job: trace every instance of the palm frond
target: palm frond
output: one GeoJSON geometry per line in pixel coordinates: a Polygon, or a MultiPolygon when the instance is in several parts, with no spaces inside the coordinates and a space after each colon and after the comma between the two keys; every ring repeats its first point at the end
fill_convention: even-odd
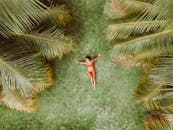
{"type": "Polygon", "coordinates": [[[1,45],[0,52],[0,69],[2,80],[2,87],[10,86],[12,90],[21,95],[25,95],[27,97],[32,97],[38,90],[34,87],[39,84],[45,86],[47,86],[49,83],[49,79],[51,78],[47,77],[46,73],[48,66],[46,65],[45,64],[43,59],[37,54],[33,55],[30,51],[20,44],[13,41],[15,43],[8,42],[6,43],[0,42],[0,47],[1,45]]]}
{"type": "Polygon", "coordinates": [[[16,35],[20,41],[21,39],[21,38],[26,41],[32,44],[38,52],[42,53],[40,54],[42,55],[48,59],[53,59],[57,57],[60,58],[62,58],[63,55],[69,53],[71,51],[72,51],[74,45],[72,39],[69,37],[64,35],[61,30],[60,30],[55,27],[53,27],[50,29],[40,33],[38,32],[34,32],[29,34],[23,33],[17,33],[16,35]]]}
{"type": "Polygon", "coordinates": [[[62,6],[48,7],[38,0],[0,0],[0,36],[1,40],[0,45],[0,102],[2,98],[2,102],[11,108],[16,109],[21,111],[32,112],[36,111],[37,107],[37,99],[35,99],[36,94],[42,90],[52,85],[53,81],[53,73],[51,68],[48,62],[45,58],[49,59],[53,59],[57,57],[61,58],[65,54],[69,53],[73,48],[73,42],[71,38],[64,35],[63,31],[59,30],[57,26],[64,26],[69,22],[71,18],[69,10],[62,6]],[[37,30],[50,19],[49,23],[51,22],[57,25],[47,30],[48,26],[53,24],[45,25],[46,29],[44,27],[38,31],[37,30]],[[42,31],[45,29],[47,31],[42,31]]]}
{"type": "Polygon", "coordinates": [[[137,38],[124,42],[121,43],[117,45],[115,45],[112,51],[112,53],[118,56],[122,56],[133,55],[138,53],[142,51],[154,49],[162,50],[162,49],[170,51],[170,46],[172,46],[173,38],[173,31],[171,28],[170,30],[166,30],[156,33],[145,36],[144,36],[137,38]]]}
{"type": "Polygon", "coordinates": [[[173,58],[171,54],[169,55],[163,56],[158,58],[156,61],[155,66],[151,67],[148,72],[148,79],[149,81],[154,83],[156,85],[160,85],[165,86],[167,87],[162,87],[157,95],[152,99],[155,104],[156,104],[160,107],[168,107],[172,105],[173,105],[173,84],[172,80],[173,74],[172,75],[173,65],[173,58]]]}
{"type": "Polygon", "coordinates": [[[170,46],[170,50],[163,50],[165,49],[161,50],[154,49],[150,50],[146,50],[142,52],[132,55],[124,57],[119,57],[114,55],[116,54],[113,53],[111,54],[113,59],[114,59],[114,61],[128,67],[147,67],[147,66],[149,67],[153,66],[156,58],[160,56],[164,56],[167,55],[169,56],[172,52],[173,47],[172,50],[170,46]]]}
{"type": "MultiPolygon", "coordinates": [[[[147,109],[147,110],[151,111],[152,110],[159,110],[165,113],[169,114],[173,112],[172,109],[173,111],[173,99],[172,101],[173,97],[172,94],[170,94],[172,91],[171,92],[169,86],[161,86],[159,87],[150,93],[152,94],[148,94],[151,96],[148,98],[149,99],[142,102],[145,104],[145,105],[147,109]]],[[[149,86],[148,86],[149,88],[151,87],[149,86]]]]}
{"type": "Polygon", "coordinates": [[[7,38],[10,37],[12,32],[13,32],[12,29],[11,29],[7,26],[3,23],[5,23],[4,20],[3,21],[0,17],[0,36],[7,38]]]}
{"type": "Polygon", "coordinates": [[[161,20],[159,21],[139,21],[123,23],[115,24],[111,24],[107,27],[106,32],[106,38],[110,41],[115,40],[113,39],[120,40],[126,39],[129,38],[132,34],[132,36],[137,35],[143,34],[146,33],[157,32],[163,30],[165,28],[167,21],[161,20]]]}
{"type": "Polygon", "coordinates": [[[46,81],[47,83],[38,82],[36,83],[35,84],[34,88],[39,92],[45,89],[46,88],[50,87],[53,83],[54,82],[53,79],[53,72],[52,68],[48,67],[47,68],[45,74],[47,78],[46,80],[48,81],[46,81]]]}
{"type": "Polygon", "coordinates": [[[173,66],[173,56],[163,56],[165,57],[161,57],[157,59],[157,62],[155,66],[150,69],[149,78],[153,83],[158,84],[173,86],[173,72],[172,74],[173,66]]]}
{"type": "Polygon", "coordinates": [[[56,25],[65,26],[71,19],[70,11],[67,9],[66,9],[64,5],[57,5],[53,7],[50,7],[47,9],[48,17],[49,20],[56,25]]]}
{"type": "Polygon", "coordinates": [[[19,110],[20,111],[31,112],[35,112],[37,109],[37,99],[28,98],[21,95],[20,95],[10,88],[13,88],[11,87],[4,87],[3,91],[3,95],[2,102],[6,105],[13,109],[19,110]]]}
{"type": "Polygon", "coordinates": [[[140,83],[140,84],[135,92],[134,97],[134,98],[137,102],[141,102],[143,103],[150,108],[154,109],[159,108],[159,109],[164,108],[165,108],[169,107],[173,105],[173,94],[172,90],[170,93],[169,89],[164,89],[164,93],[162,89],[166,87],[165,86],[159,85],[154,84],[148,81],[149,82],[140,83]],[[154,107],[151,107],[152,106],[154,107]]]}
{"type": "Polygon", "coordinates": [[[164,107],[168,107],[173,106],[173,92],[172,75],[172,71],[173,69],[171,68],[173,63],[171,60],[172,58],[171,54],[166,56],[162,56],[160,57],[155,61],[155,65],[149,68],[145,73],[144,78],[143,76],[139,86],[136,91],[134,96],[137,101],[144,101],[145,99],[145,104],[149,102],[148,101],[153,103],[160,108],[164,107]]]}
{"type": "MultiPolygon", "coordinates": [[[[45,11],[46,6],[37,0],[1,0],[0,3],[0,10],[1,10],[0,14],[0,18],[1,24],[3,24],[7,29],[11,29],[7,31],[10,31],[9,33],[14,32],[12,33],[19,32],[23,32],[33,29],[34,26],[39,24],[46,16],[47,14],[45,11]]],[[[5,32],[7,33],[9,32],[5,32]]]]}
{"type": "Polygon", "coordinates": [[[145,104],[149,103],[147,102],[150,101],[157,95],[159,91],[162,86],[160,85],[156,85],[150,82],[143,81],[143,82],[141,81],[137,88],[136,92],[135,90],[134,99],[138,102],[143,102],[145,104]]]}
{"type": "Polygon", "coordinates": [[[172,0],[126,0],[113,0],[112,3],[105,6],[105,11],[110,18],[114,19],[118,19],[116,24],[112,23],[107,27],[106,32],[106,38],[110,41],[116,40],[116,44],[113,48],[111,52],[111,56],[115,61],[128,67],[139,66],[143,66],[147,70],[145,70],[138,87],[134,95],[134,99],[138,102],[142,102],[146,107],[148,111],[144,121],[144,125],[146,130],[173,130],[173,115],[172,117],[173,109],[173,94],[172,69],[173,60],[172,54],[173,48],[172,44],[173,40],[173,22],[172,24],[173,16],[173,5],[172,0]],[[137,9],[140,5],[142,9],[137,9]],[[131,2],[131,4],[127,4],[131,2]]]}
{"type": "MultiPolygon", "coordinates": [[[[122,61],[124,65],[133,67],[136,66],[145,66],[148,64],[145,60],[152,61],[152,58],[154,58],[163,54],[168,53],[172,51],[172,41],[173,41],[172,37],[173,33],[172,29],[173,25],[171,21],[172,21],[173,16],[168,16],[170,17],[165,16],[161,18],[160,15],[166,15],[165,11],[163,12],[159,11],[163,8],[168,10],[167,13],[171,10],[173,9],[171,4],[165,3],[165,5],[163,0],[155,0],[152,2],[150,1],[148,6],[145,9],[141,10],[141,13],[138,19],[134,18],[131,23],[128,19],[125,19],[127,22],[115,24],[110,24],[107,29],[106,32],[106,36],[109,41],[115,40],[119,40],[119,44],[114,46],[111,52],[111,57],[117,57],[120,59],[124,59],[122,58],[126,59],[122,61]]],[[[120,5],[122,6],[124,5],[120,0],[120,5]]],[[[135,6],[132,3],[131,7],[135,6]]]]}
{"type": "Polygon", "coordinates": [[[172,1],[170,0],[154,0],[152,5],[154,6],[149,6],[151,7],[145,9],[143,12],[144,12],[142,16],[141,16],[139,20],[163,20],[172,19],[173,17],[172,13],[173,9],[172,6],[173,8],[172,1]]]}
{"type": "Polygon", "coordinates": [[[173,123],[172,121],[173,117],[171,115],[165,114],[159,111],[149,111],[146,115],[144,120],[144,124],[145,130],[169,130],[173,129],[172,123],[173,123]]]}
{"type": "MultiPolygon", "coordinates": [[[[164,94],[160,94],[162,95],[159,95],[153,98],[153,101],[155,104],[156,105],[160,108],[162,109],[163,108],[167,108],[171,107],[172,109],[173,103],[173,97],[171,96],[172,97],[167,97],[166,95],[166,98],[164,94]]],[[[169,94],[169,93],[170,92],[166,93],[169,94]]],[[[171,95],[173,95],[172,92],[171,95]]]]}
{"type": "Polygon", "coordinates": [[[106,4],[104,10],[104,14],[106,14],[108,16],[112,19],[116,19],[121,18],[136,12],[139,12],[149,7],[150,6],[152,5],[149,3],[133,0],[111,0],[111,3],[106,4]]]}

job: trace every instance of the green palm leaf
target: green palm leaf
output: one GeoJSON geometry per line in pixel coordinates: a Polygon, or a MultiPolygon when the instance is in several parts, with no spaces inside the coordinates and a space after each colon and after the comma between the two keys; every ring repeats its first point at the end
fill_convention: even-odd
{"type": "Polygon", "coordinates": [[[44,65],[44,61],[40,56],[36,55],[34,55],[28,50],[23,46],[21,44],[8,42],[6,43],[1,42],[0,45],[1,46],[0,51],[0,70],[2,78],[2,87],[10,86],[12,90],[21,95],[23,95],[27,97],[31,97],[36,94],[35,93],[39,91],[35,86],[40,85],[44,87],[45,86],[50,85],[49,80],[50,82],[50,79],[46,74],[48,66],[44,65]]]}
{"type": "Polygon", "coordinates": [[[138,35],[146,33],[157,32],[163,30],[167,24],[166,23],[168,22],[161,20],[159,21],[140,21],[123,23],[115,24],[111,24],[107,27],[106,34],[106,38],[110,41],[115,39],[117,40],[121,40],[126,39],[131,36],[138,35]]]}
{"type": "Polygon", "coordinates": [[[139,20],[163,20],[172,19],[173,17],[172,10],[173,12],[172,3],[171,5],[172,1],[173,0],[154,0],[152,3],[152,7],[151,5],[148,9],[147,7],[143,12],[143,15],[141,16],[139,20]]]}
{"type": "Polygon", "coordinates": [[[171,68],[173,63],[172,60],[172,56],[163,56],[157,59],[154,66],[148,69],[145,73],[146,73],[144,78],[143,76],[142,79],[139,86],[138,85],[137,91],[136,91],[134,96],[137,101],[144,101],[145,103],[152,102],[157,106],[160,107],[168,107],[173,105],[173,96],[172,71],[173,69],[171,68]]]}
{"type": "Polygon", "coordinates": [[[20,95],[13,90],[12,91],[11,87],[4,87],[3,91],[3,95],[2,102],[6,105],[13,109],[20,110],[18,111],[34,112],[37,110],[37,99],[28,98],[21,95],[20,95]]]}
{"type": "Polygon", "coordinates": [[[0,23],[7,27],[8,31],[10,31],[9,33],[13,32],[14,33],[19,32],[23,32],[33,29],[34,26],[37,25],[46,17],[47,13],[45,12],[45,8],[47,8],[47,7],[37,0],[0,0],[0,10],[2,10],[0,13],[0,21],[3,23],[0,23]]]}
{"type": "Polygon", "coordinates": [[[71,19],[70,11],[67,9],[66,9],[64,5],[57,5],[53,7],[50,7],[47,9],[48,17],[49,20],[56,25],[60,25],[65,26],[71,19]]]}
{"type": "MultiPolygon", "coordinates": [[[[153,98],[153,102],[159,107],[165,109],[163,108],[168,108],[173,106],[173,97],[171,96],[172,97],[168,97],[163,94],[159,95],[158,96],[153,98]]],[[[167,93],[165,94],[170,94],[168,93],[167,93]]],[[[172,92],[171,95],[173,95],[172,92]]]]}
{"type": "Polygon", "coordinates": [[[148,81],[148,78],[145,73],[145,77],[142,77],[141,80],[140,84],[138,86],[136,92],[135,90],[134,99],[138,102],[144,102],[142,103],[146,104],[150,101],[157,95],[160,90],[162,86],[163,85],[158,85],[151,83],[153,82],[148,81]]]}
{"type": "Polygon", "coordinates": [[[149,111],[145,117],[144,122],[145,130],[169,130],[173,129],[173,128],[172,124],[171,126],[173,118],[171,114],[165,114],[160,111],[149,111]]]}
{"type": "Polygon", "coordinates": [[[170,55],[172,52],[173,47],[172,49],[171,46],[169,50],[163,50],[165,49],[160,50],[156,49],[149,50],[145,50],[143,51],[130,56],[125,57],[123,56],[119,57],[121,56],[115,56],[114,52],[113,54],[112,52],[112,59],[116,62],[118,62],[123,65],[129,67],[149,67],[153,66],[153,62],[156,60],[154,59],[160,56],[170,55]]]}
{"type": "Polygon", "coordinates": [[[1,36],[7,38],[11,35],[12,31],[9,27],[4,24],[5,23],[1,18],[0,21],[0,38],[1,36]]]}
{"type": "Polygon", "coordinates": [[[118,55],[122,56],[133,55],[138,53],[142,51],[154,49],[161,50],[163,49],[169,51],[167,52],[171,51],[170,48],[171,45],[172,47],[173,37],[173,31],[171,28],[170,30],[166,30],[156,33],[150,35],[144,36],[137,38],[124,42],[121,43],[117,45],[115,45],[112,52],[113,54],[118,56],[118,55]]]}
{"type": "Polygon", "coordinates": [[[173,56],[165,56],[167,57],[162,57],[158,58],[156,65],[150,69],[149,78],[153,83],[157,84],[161,84],[166,85],[173,86],[173,72],[172,74],[173,66],[173,56]]]}
{"type": "Polygon", "coordinates": [[[38,52],[39,52],[45,57],[48,59],[52,59],[58,57],[58,58],[62,58],[63,55],[68,53],[72,50],[74,45],[72,39],[69,37],[64,35],[61,30],[60,30],[55,27],[53,27],[50,29],[40,33],[38,32],[34,32],[29,34],[23,33],[17,33],[18,38],[20,41],[22,37],[26,42],[32,43],[32,44],[38,52]]]}

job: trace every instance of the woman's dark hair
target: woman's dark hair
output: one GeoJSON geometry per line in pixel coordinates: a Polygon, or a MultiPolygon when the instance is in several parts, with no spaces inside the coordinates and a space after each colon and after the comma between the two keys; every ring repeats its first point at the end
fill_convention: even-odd
{"type": "Polygon", "coordinates": [[[91,60],[91,57],[89,56],[85,56],[85,58],[89,58],[87,59],[91,60]]]}

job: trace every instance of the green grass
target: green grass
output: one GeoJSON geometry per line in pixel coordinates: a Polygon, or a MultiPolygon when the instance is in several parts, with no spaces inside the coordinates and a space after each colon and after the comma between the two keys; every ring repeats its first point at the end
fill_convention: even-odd
{"type": "MultiPolygon", "coordinates": [[[[111,44],[105,40],[103,31],[106,25],[106,21],[102,14],[105,1],[103,0],[64,0],[72,9],[74,20],[68,28],[68,32],[72,34],[77,43],[77,47],[71,54],[66,56],[61,60],[57,60],[55,70],[56,68],[56,80],[52,88],[45,90],[40,94],[39,103],[39,110],[35,113],[25,113],[12,110],[4,106],[0,106],[0,129],[5,130],[143,130],[142,123],[145,109],[140,105],[135,104],[132,99],[132,95],[138,84],[140,75],[140,69],[127,69],[112,62],[109,57],[109,51],[111,47],[111,44]],[[102,55],[95,64],[97,73],[97,88],[95,92],[92,88],[89,79],[87,75],[85,66],[75,64],[72,60],[74,59],[78,59],[82,60],[84,56],[88,54],[92,56],[96,55],[99,51],[102,55]]],[[[61,3],[65,2],[59,0],[61,3]]]]}

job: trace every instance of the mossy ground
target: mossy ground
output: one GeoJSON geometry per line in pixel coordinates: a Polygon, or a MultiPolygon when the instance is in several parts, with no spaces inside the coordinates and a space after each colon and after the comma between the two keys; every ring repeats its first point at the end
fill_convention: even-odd
{"type": "Polygon", "coordinates": [[[103,8],[106,0],[58,0],[62,3],[67,3],[71,7],[74,20],[67,29],[67,32],[71,34],[76,42],[77,46],[75,50],[70,54],[66,56],[61,60],[57,60],[55,64],[56,80],[54,84],[51,88],[47,89],[40,94],[39,103],[39,110],[35,113],[28,113],[18,112],[14,110],[11,110],[4,106],[0,106],[0,129],[5,130],[143,130],[142,123],[144,112],[143,106],[135,104],[132,98],[132,95],[138,84],[140,75],[140,69],[127,69],[112,62],[109,56],[109,52],[111,45],[104,37],[104,29],[106,25],[106,21],[103,15],[103,8]],[[88,54],[92,56],[96,55],[99,51],[102,55],[95,64],[97,73],[97,88],[95,92],[92,88],[89,79],[87,75],[85,66],[75,64],[72,60],[74,59],[78,59],[82,60],[84,56],[88,54]]]}

